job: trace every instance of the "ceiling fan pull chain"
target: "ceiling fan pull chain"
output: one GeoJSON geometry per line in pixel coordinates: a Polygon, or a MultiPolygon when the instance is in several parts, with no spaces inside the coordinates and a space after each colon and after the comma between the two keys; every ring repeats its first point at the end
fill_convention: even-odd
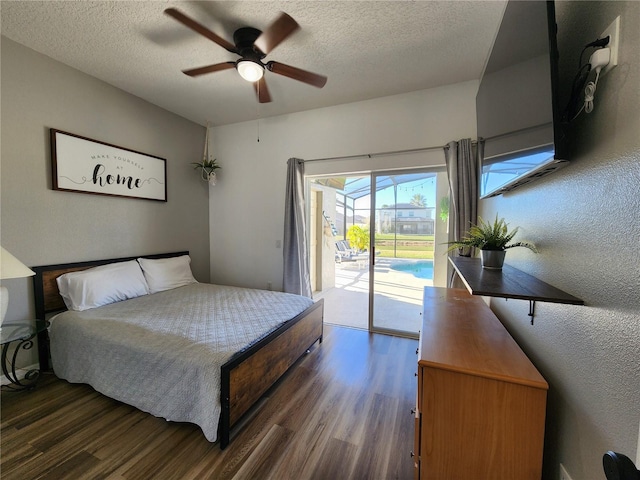
{"type": "MultiPolygon", "coordinates": [[[[261,142],[260,141],[260,128],[259,124],[260,120],[260,104],[259,102],[256,106],[256,111],[257,131],[257,143],[261,142]]],[[[257,82],[256,86],[257,88],[258,98],[260,98],[260,82],[257,82]]]]}

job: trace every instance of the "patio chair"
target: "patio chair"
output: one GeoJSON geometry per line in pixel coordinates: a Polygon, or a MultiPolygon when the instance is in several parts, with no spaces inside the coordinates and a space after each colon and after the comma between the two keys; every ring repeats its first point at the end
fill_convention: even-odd
{"type": "Polygon", "coordinates": [[[348,240],[339,240],[335,242],[336,252],[336,261],[340,262],[344,260],[348,261],[353,260],[353,257],[357,254],[357,250],[350,247],[348,240]]]}

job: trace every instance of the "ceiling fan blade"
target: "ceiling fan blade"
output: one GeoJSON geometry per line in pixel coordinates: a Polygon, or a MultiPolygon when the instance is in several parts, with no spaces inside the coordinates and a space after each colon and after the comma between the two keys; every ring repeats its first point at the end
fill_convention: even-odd
{"type": "Polygon", "coordinates": [[[256,82],[253,82],[254,88],[258,97],[259,103],[267,103],[271,102],[271,97],[268,89],[266,83],[264,76],[256,82]]]}
{"type": "Polygon", "coordinates": [[[310,72],[278,62],[271,61],[266,64],[266,68],[271,72],[291,78],[308,84],[320,88],[324,87],[327,81],[327,77],[325,76],[310,72]]]}
{"type": "Polygon", "coordinates": [[[301,27],[299,25],[294,19],[284,12],[281,12],[279,17],[268,27],[263,32],[253,44],[265,54],[269,53],[278,45],[298,29],[301,27]]]}
{"type": "Polygon", "coordinates": [[[189,76],[193,77],[209,73],[235,68],[235,62],[226,62],[200,67],[183,71],[183,73],[189,76]]]}
{"type": "Polygon", "coordinates": [[[176,9],[174,8],[169,8],[164,11],[164,13],[170,16],[189,28],[211,40],[215,43],[226,49],[228,52],[239,54],[236,46],[216,34],[196,21],[188,17],[176,9]]]}

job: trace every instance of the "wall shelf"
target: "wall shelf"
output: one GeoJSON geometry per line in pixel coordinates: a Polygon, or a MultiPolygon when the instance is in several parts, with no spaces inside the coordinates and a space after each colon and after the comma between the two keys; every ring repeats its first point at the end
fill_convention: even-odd
{"type": "Polygon", "coordinates": [[[530,302],[529,316],[533,319],[536,301],[565,304],[584,305],[584,301],[550,285],[526,273],[505,264],[502,270],[494,270],[482,269],[480,258],[460,257],[449,257],[450,262],[471,294],[475,295],[526,300],[530,302]]]}

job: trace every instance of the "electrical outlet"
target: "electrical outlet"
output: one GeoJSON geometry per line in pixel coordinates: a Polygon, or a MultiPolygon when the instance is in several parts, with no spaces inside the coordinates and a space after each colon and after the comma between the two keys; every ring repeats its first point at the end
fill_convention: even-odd
{"type": "Polygon", "coordinates": [[[618,16],[600,36],[599,38],[604,38],[608,35],[610,37],[609,44],[605,47],[610,49],[610,56],[609,63],[602,71],[600,76],[603,76],[618,64],[618,52],[620,40],[620,16],[618,16]]]}
{"type": "Polygon", "coordinates": [[[560,473],[559,480],[572,480],[572,478],[570,477],[562,463],[560,465],[560,473]]]}

